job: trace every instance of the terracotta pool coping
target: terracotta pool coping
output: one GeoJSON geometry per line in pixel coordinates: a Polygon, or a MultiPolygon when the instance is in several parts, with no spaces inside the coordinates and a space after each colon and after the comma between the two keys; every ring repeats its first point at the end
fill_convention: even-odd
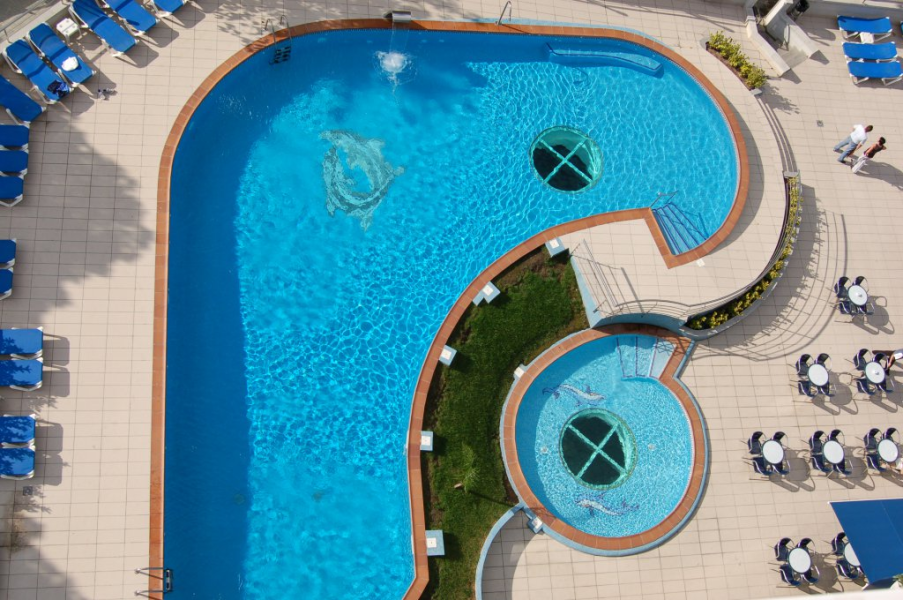
{"type": "MultiPolygon", "coordinates": [[[[667,267],[671,268],[694,261],[708,254],[727,238],[737,223],[745,205],[749,189],[748,153],[738,118],[726,99],[696,67],[667,47],[641,35],[623,30],[597,28],[460,22],[420,21],[407,25],[411,30],[426,30],[527,35],[551,35],[619,39],[647,47],[665,56],[680,66],[699,82],[719,106],[734,137],[738,158],[738,188],[732,208],[724,223],[706,242],[691,251],[677,255],[672,254],[650,208],[641,208],[596,215],[562,224],[533,236],[498,259],[470,284],[451,309],[435,337],[418,379],[412,405],[407,453],[415,570],[415,578],[405,595],[406,599],[419,598],[428,582],[424,511],[419,442],[427,391],[436,368],[439,352],[476,292],[514,262],[545,242],[565,234],[599,225],[637,219],[645,221],[667,267]]],[[[384,19],[346,19],[314,22],[295,26],[264,37],[241,49],[214,70],[193,93],[176,118],[163,150],[159,171],[157,199],[157,226],[155,256],[155,290],[153,350],[150,520],[149,565],[163,565],[164,489],[166,345],[169,225],[171,173],[176,149],[193,113],[216,84],[251,55],[289,37],[333,30],[391,28],[391,23],[384,19]]]]}
{"type": "Polygon", "coordinates": [[[683,523],[694,507],[702,491],[706,465],[705,434],[700,413],[696,405],[685,389],[676,379],[676,372],[683,361],[690,346],[690,340],[664,329],[648,325],[620,324],[606,327],[602,330],[586,330],[565,339],[541,355],[513,385],[503,417],[503,439],[507,467],[515,488],[526,506],[543,520],[544,526],[564,537],[586,547],[604,551],[619,552],[641,549],[670,534],[683,523]],[[658,525],[640,534],[614,538],[597,536],[578,530],[555,516],[538,500],[526,480],[520,467],[516,441],[516,416],[524,395],[538,375],[563,355],[587,343],[614,335],[635,334],[654,336],[666,340],[674,345],[674,349],[658,380],[677,397],[687,416],[693,439],[692,448],[693,455],[689,482],[682,498],[673,511],[658,525]]]}

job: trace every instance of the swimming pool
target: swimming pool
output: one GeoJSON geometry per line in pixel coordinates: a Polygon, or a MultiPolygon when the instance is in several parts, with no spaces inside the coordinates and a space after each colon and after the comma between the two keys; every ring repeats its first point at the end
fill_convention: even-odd
{"type": "Polygon", "coordinates": [[[640,325],[616,325],[597,330],[586,330],[560,341],[530,364],[512,387],[504,409],[500,430],[507,475],[525,508],[541,518],[546,532],[578,550],[601,555],[623,555],[645,551],[666,541],[690,518],[701,496],[706,477],[708,444],[699,406],[676,377],[691,347],[689,341],[663,329],[640,325]]]}
{"type": "Polygon", "coordinates": [[[590,342],[564,355],[538,375],[522,399],[518,410],[516,433],[518,458],[527,483],[541,503],[553,514],[579,530],[602,537],[625,537],[642,533],[664,520],[683,498],[693,467],[693,445],[689,422],[680,401],[657,379],[674,348],[669,342],[649,336],[617,335],[590,342]]]}
{"type": "Polygon", "coordinates": [[[724,120],[705,93],[678,67],[647,49],[622,42],[432,32],[338,31],[296,38],[293,61],[271,66],[266,51],[251,57],[223,79],[197,109],[182,136],[172,170],[167,361],[166,472],[166,563],[176,571],[175,598],[388,598],[402,596],[413,575],[404,449],[407,418],[416,377],[431,339],[458,293],[491,261],[530,235],[562,222],[601,212],[649,206],[660,192],[677,190],[687,212],[700,214],[700,226],[714,232],[730,210],[737,184],[736,153],[724,120]],[[584,191],[554,189],[530,161],[539,134],[564,125],[592,138],[602,158],[585,172],[599,178],[584,191]],[[578,65],[549,59],[551,48],[590,57],[578,65]],[[626,58],[644,68],[609,64],[626,58]]]}

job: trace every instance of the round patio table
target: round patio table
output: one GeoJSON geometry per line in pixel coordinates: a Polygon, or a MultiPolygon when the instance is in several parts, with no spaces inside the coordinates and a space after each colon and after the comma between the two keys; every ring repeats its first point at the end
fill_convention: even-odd
{"type": "Polygon", "coordinates": [[[821,364],[813,364],[808,368],[807,375],[808,378],[811,383],[819,387],[827,384],[829,380],[828,372],[825,366],[821,364]]]}
{"type": "Polygon", "coordinates": [[[864,368],[866,378],[871,382],[875,384],[880,384],[885,381],[886,375],[884,368],[878,363],[874,361],[871,361],[866,364],[864,368]]]}
{"type": "Polygon", "coordinates": [[[865,306],[868,300],[868,294],[864,288],[857,285],[853,285],[848,289],[847,294],[852,303],[858,306],[865,306]]]}
{"type": "Polygon", "coordinates": [[[773,440],[768,440],[763,445],[762,452],[763,456],[767,462],[773,465],[781,465],[784,459],[784,449],[780,442],[773,440]]]}
{"type": "Polygon", "coordinates": [[[801,574],[807,573],[812,568],[812,562],[811,557],[806,549],[802,548],[795,548],[789,553],[788,562],[794,571],[801,574]]]}
{"type": "Polygon", "coordinates": [[[894,463],[899,457],[899,449],[896,443],[889,439],[882,439],[878,445],[878,453],[881,459],[888,463],[894,463]]]}
{"type": "Polygon", "coordinates": [[[844,548],[843,553],[845,559],[852,565],[857,567],[861,566],[858,558],[851,544],[847,543],[844,548]]]}
{"type": "Polygon", "coordinates": [[[843,462],[845,454],[843,447],[840,443],[835,440],[828,440],[823,447],[823,453],[826,460],[835,465],[843,462]]]}

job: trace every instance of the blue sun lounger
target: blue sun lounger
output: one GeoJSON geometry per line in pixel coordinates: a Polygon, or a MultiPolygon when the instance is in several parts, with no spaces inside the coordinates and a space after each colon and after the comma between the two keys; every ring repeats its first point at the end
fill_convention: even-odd
{"type": "Polygon", "coordinates": [[[162,18],[169,16],[185,5],[185,0],[153,0],[154,7],[158,16],[162,18]]]}
{"type": "Polygon", "coordinates": [[[85,27],[94,32],[104,44],[113,50],[113,56],[120,56],[136,45],[136,40],[121,26],[112,19],[98,6],[94,0],[74,0],[69,7],[70,14],[85,27]]]}
{"type": "Polygon", "coordinates": [[[7,148],[16,148],[27,149],[29,140],[30,129],[26,126],[22,125],[18,125],[0,124],[0,146],[7,148]]]}
{"type": "Polygon", "coordinates": [[[53,70],[49,68],[24,40],[16,40],[5,49],[4,54],[8,63],[13,70],[25,76],[43,96],[47,104],[52,104],[57,102],[68,93],[69,87],[53,70]]]}
{"type": "Polygon", "coordinates": [[[0,300],[7,298],[11,295],[13,286],[13,268],[6,268],[4,269],[0,269],[0,300]]]}
{"type": "Polygon", "coordinates": [[[0,172],[19,175],[23,175],[27,172],[28,162],[28,152],[20,150],[0,150],[0,172]]]}
{"type": "Polygon", "coordinates": [[[0,268],[7,268],[12,266],[15,264],[15,260],[17,247],[16,239],[10,239],[8,240],[0,240],[0,268]]]}
{"type": "Polygon", "coordinates": [[[32,45],[38,53],[52,64],[63,77],[76,87],[88,80],[94,73],[92,69],[73,52],[54,32],[46,23],[41,23],[30,31],[27,36],[32,45]],[[65,69],[63,65],[68,59],[75,59],[77,66],[69,70],[65,69]]]}
{"type": "Polygon", "coordinates": [[[41,358],[36,359],[16,360],[0,360],[0,387],[8,387],[22,391],[32,391],[41,387],[42,383],[43,367],[43,362],[41,358]]]}
{"type": "Polygon", "coordinates": [[[157,23],[157,19],[144,7],[133,0],[101,0],[108,8],[119,16],[124,22],[133,35],[143,36],[157,23]]]}
{"type": "Polygon", "coordinates": [[[24,180],[18,176],[0,176],[0,204],[7,207],[12,207],[19,203],[23,198],[24,180]]]}
{"type": "Polygon", "coordinates": [[[19,416],[5,415],[0,418],[0,446],[5,448],[27,446],[33,443],[35,438],[36,421],[34,415],[26,416],[19,416]]]}
{"type": "Polygon", "coordinates": [[[845,42],[843,45],[844,54],[848,61],[853,60],[887,61],[897,59],[897,50],[894,42],[889,42],[877,44],[868,44],[845,42]]]}
{"type": "Polygon", "coordinates": [[[0,448],[0,478],[19,480],[30,479],[34,474],[35,451],[31,448],[0,448]]]}
{"type": "Polygon", "coordinates": [[[40,328],[30,328],[28,329],[0,329],[0,355],[10,356],[14,359],[29,359],[38,358],[42,355],[43,347],[43,330],[40,328]]]}
{"type": "Polygon", "coordinates": [[[896,61],[886,62],[872,62],[852,61],[847,63],[848,69],[853,82],[857,85],[870,79],[881,79],[885,86],[893,84],[903,78],[903,67],[900,62],[896,61]]]}
{"type": "Polygon", "coordinates": [[[18,122],[23,123],[29,123],[39,116],[46,108],[34,100],[16,87],[4,77],[0,76],[0,103],[11,117],[18,122]]]}
{"type": "MultiPolygon", "coordinates": [[[[838,16],[838,27],[843,33],[845,39],[850,39],[857,36],[862,38],[861,34],[868,34],[874,38],[870,41],[878,41],[892,35],[892,25],[890,19],[886,17],[875,19],[866,19],[844,16],[838,16]]],[[[864,39],[861,41],[868,41],[864,39]]]]}

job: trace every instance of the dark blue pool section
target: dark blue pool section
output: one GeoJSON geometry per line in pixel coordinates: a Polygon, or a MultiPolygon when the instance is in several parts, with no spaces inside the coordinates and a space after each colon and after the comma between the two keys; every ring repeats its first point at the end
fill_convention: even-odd
{"type": "MultiPolygon", "coordinates": [[[[253,121],[236,128],[233,120],[213,109],[210,100],[200,107],[182,139],[191,139],[197,126],[229,131],[229,144],[210,144],[200,153],[179,151],[172,175],[167,352],[167,390],[164,559],[166,566],[174,569],[174,598],[225,599],[239,597],[247,537],[249,450],[249,425],[247,420],[244,339],[240,310],[234,221],[236,211],[235,192],[247,155],[242,153],[261,132],[253,121]]],[[[228,78],[211,95],[211,100],[231,92],[228,78]]]]}
{"type": "Polygon", "coordinates": [[[736,158],[727,127],[707,95],[679,68],[648,50],[622,42],[600,41],[589,46],[661,62],[657,73],[593,62],[578,67],[549,62],[548,37],[381,31],[334,31],[295,39],[292,61],[271,66],[269,50],[255,55],[222,80],[197,109],[178,146],[172,174],[167,368],[165,564],[174,570],[174,599],[389,599],[401,597],[414,577],[404,448],[413,388],[431,339],[460,292],[492,261],[531,235],[558,224],[597,213],[650,205],[658,192],[680,190],[674,201],[701,218],[700,227],[714,232],[729,212],[736,186],[736,158]],[[594,137],[606,159],[600,183],[581,194],[563,194],[544,185],[533,173],[529,150],[538,133],[558,124],[574,127],[594,137]],[[375,56],[388,51],[408,54],[412,66],[392,84],[375,56]],[[369,189],[366,173],[381,180],[365,214],[344,200],[369,189]],[[337,157],[346,168],[324,169],[337,157]]]}

